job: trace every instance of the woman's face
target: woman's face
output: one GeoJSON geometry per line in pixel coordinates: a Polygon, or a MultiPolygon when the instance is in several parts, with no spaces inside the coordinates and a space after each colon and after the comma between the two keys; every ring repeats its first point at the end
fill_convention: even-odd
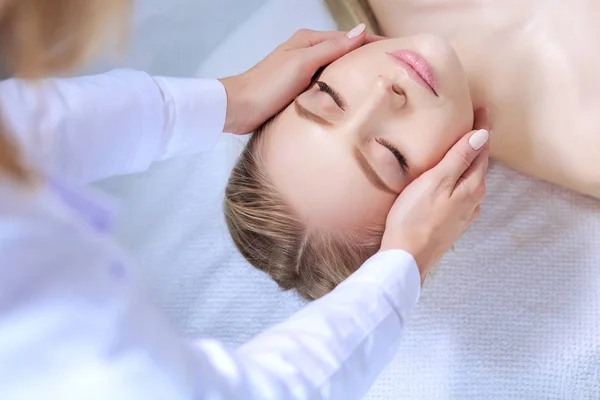
{"type": "Polygon", "coordinates": [[[380,41],[361,47],[333,63],[324,70],[317,83],[296,99],[266,130],[262,150],[267,175],[287,202],[301,217],[309,227],[340,229],[361,227],[383,222],[397,195],[414,179],[437,164],[456,141],[473,128],[473,111],[466,76],[454,50],[442,39],[428,34],[380,41]]]}

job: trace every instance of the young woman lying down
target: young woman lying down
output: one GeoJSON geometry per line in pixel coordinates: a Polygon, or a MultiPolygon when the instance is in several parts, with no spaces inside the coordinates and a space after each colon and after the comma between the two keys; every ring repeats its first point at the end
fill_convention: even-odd
{"type": "Polygon", "coordinates": [[[304,298],[315,299],[329,292],[378,250],[387,213],[399,193],[416,177],[436,165],[455,142],[472,127],[474,110],[484,105],[489,108],[492,128],[491,153],[495,158],[526,174],[600,198],[600,52],[594,50],[594,38],[600,38],[600,3],[589,0],[567,2],[547,0],[521,2],[444,0],[436,2],[417,0],[371,0],[372,11],[384,35],[395,38],[366,45],[327,66],[309,89],[252,137],[235,166],[226,190],[225,215],[234,243],[251,264],[270,275],[283,289],[296,289],[304,298]]]}

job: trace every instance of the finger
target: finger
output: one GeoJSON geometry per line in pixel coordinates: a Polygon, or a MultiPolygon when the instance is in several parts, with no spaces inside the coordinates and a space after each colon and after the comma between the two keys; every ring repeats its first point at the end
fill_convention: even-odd
{"type": "Polygon", "coordinates": [[[341,36],[336,36],[309,48],[305,49],[307,58],[311,66],[316,69],[329,64],[346,54],[362,45],[366,37],[364,24],[360,24],[345,35],[341,36]]]}
{"type": "Polygon", "coordinates": [[[378,41],[387,39],[386,37],[378,35],[367,35],[365,39],[364,44],[367,44],[372,43],[378,41]]]}
{"type": "MultiPolygon", "coordinates": [[[[281,45],[285,50],[300,49],[314,46],[327,40],[340,39],[347,36],[349,32],[343,31],[318,31],[306,29],[298,30],[287,42],[281,45]]],[[[386,37],[378,35],[366,35],[363,44],[373,43],[374,42],[387,39],[386,37]]]]}
{"type": "Polygon", "coordinates": [[[485,194],[485,180],[489,162],[489,144],[486,144],[469,168],[465,172],[459,180],[455,188],[454,192],[458,191],[470,196],[475,196],[474,200],[477,204],[481,203],[485,194]]]}
{"type": "Polygon", "coordinates": [[[455,185],[468,168],[469,168],[476,158],[483,150],[489,138],[488,130],[482,129],[480,130],[472,131],[459,140],[449,151],[439,164],[433,170],[434,174],[439,174],[440,181],[448,181],[452,184],[455,185]]]}
{"type": "Polygon", "coordinates": [[[486,175],[489,162],[489,143],[486,143],[479,154],[469,168],[464,172],[462,176],[459,180],[472,180],[475,182],[480,182],[484,180],[486,175]]]}
{"type": "MultiPolygon", "coordinates": [[[[463,174],[459,181],[469,179],[474,175],[476,176],[473,180],[481,181],[476,179],[485,179],[485,174],[487,171],[487,167],[489,160],[489,140],[484,146],[480,153],[476,158],[473,164],[463,174]],[[485,163],[483,175],[481,173],[481,163],[485,163]]],[[[489,130],[490,125],[489,120],[489,109],[482,107],[474,111],[474,129],[478,130],[482,129],[489,130]]]]}
{"type": "Polygon", "coordinates": [[[289,40],[282,45],[283,49],[290,50],[299,49],[311,47],[321,43],[327,40],[340,39],[346,36],[347,32],[341,31],[320,31],[305,29],[301,29],[296,32],[289,40]]]}

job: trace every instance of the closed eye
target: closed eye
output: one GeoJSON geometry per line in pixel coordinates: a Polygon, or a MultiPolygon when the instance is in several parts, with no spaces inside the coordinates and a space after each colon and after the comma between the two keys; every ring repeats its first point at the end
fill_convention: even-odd
{"type": "Polygon", "coordinates": [[[341,110],[345,111],[347,105],[342,96],[335,90],[327,84],[326,83],[321,81],[317,81],[316,83],[319,88],[320,91],[328,94],[333,99],[336,104],[341,110]]]}
{"type": "Polygon", "coordinates": [[[399,151],[397,147],[390,142],[385,139],[381,138],[376,138],[377,143],[387,148],[394,156],[404,171],[409,169],[409,167],[406,159],[403,154],[399,151]]]}

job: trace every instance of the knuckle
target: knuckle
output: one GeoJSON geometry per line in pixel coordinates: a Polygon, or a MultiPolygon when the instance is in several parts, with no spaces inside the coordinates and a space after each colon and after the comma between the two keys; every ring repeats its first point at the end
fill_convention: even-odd
{"type": "Polygon", "coordinates": [[[309,35],[310,31],[311,30],[307,29],[303,28],[296,31],[292,36],[292,38],[296,39],[305,37],[305,36],[309,35]]]}
{"type": "Polygon", "coordinates": [[[469,197],[476,197],[476,193],[478,189],[478,185],[474,183],[471,179],[466,179],[461,183],[465,190],[466,195],[469,197]]]}
{"type": "Polygon", "coordinates": [[[470,153],[466,151],[460,151],[457,156],[459,162],[466,168],[470,167],[472,163],[473,159],[470,153]]]}
{"type": "Polygon", "coordinates": [[[354,49],[357,42],[346,40],[345,36],[343,37],[338,37],[331,39],[331,47],[332,47],[331,51],[337,53],[340,57],[354,49]]]}
{"type": "Polygon", "coordinates": [[[334,37],[329,40],[331,46],[335,48],[344,47],[344,44],[348,42],[346,40],[342,40],[342,38],[338,37],[334,37]]]}
{"type": "Polygon", "coordinates": [[[449,176],[445,176],[441,178],[441,179],[438,186],[440,190],[445,191],[452,191],[456,185],[456,183],[452,177],[449,176]]]}

